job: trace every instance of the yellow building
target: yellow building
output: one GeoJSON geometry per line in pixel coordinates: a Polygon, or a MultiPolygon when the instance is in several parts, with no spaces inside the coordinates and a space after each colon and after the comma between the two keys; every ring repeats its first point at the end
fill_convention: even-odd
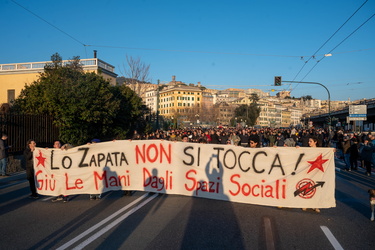
{"type": "Polygon", "coordinates": [[[178,119],[179,123],[186,122],[192,122],[197,119],[197,115],[199,115],[201,106],[202,98],[202,91],[199,87],[193,86],[189,86],[182,84],[175,84],[177,85],[172,85],[165,88],[159,92],[159,114],[169,119],[178,119]]]}
{"type": "MultiPolygon", "coordinates": [[[[39,78],[40,73],[44,71],[44,67],[47,63],[51,63],[51,61],[47,61],[43,62],[16,63],[10,64],[0,64],[0,106],[4,103],[10,103],[18,97],[20,93],[24,86],[30,84],[39,78]]],[[[115,85],[117,76],[114,72],[115,67],[97,58],[90,59],[81,59],[80,62],[82,65],[84,71],[89,72],[94,72],[103,76],[104,79],[108,80],[111,84],[115,85]]],[[[70,62],[68,60],[64,60],[62,64],[70,62]]]]}
{"type": "Polygon", "coordinates": [[[282,122],[281,127],[290,127],[291,123],[292,125],[291,116],[291,111],[290,111],[286,109],[285,109],[281,111],[282,118],[282,122]]]}

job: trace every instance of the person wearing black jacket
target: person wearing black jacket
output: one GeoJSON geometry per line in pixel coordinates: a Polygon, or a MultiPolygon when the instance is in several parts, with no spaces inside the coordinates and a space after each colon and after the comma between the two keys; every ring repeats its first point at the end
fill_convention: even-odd
{"type": "Polygon", "coordinates": [[[351,145],[349,149],[350,157],[350,163],[351,169],[349,170],[357,170],[358,166],[359,150],[359,146],[357,138],[353,137],[351,140],[352,145],[351,145]]]}
{"type": "Polygon", "coordinates": [[[211,134],[211,140],[210,144],[221,144],[220,138],[219,136],[220,132],[218,131],[212,131],[211,134]]]}
{"type": "Polygon", "coordinates": [[[8,150],[10,147],[7,143],[6,141],[8,137],[7,136],[6,134],[2,134],[2,136],[0,139],[0,176],[9,176],[6,171],[7,167],[8,150]]]}
{"type": "Polygon", "coordinates": [[[26,148],[24,151],[24,155],[26,162],[26,175],[29,182],[31,194],[29,197],[30,198],[36,199],[39,198],[36,189],[34,173],[33,154],[34,151],[36,146],[36,142],[35,141],[30,139],[27,143],[26,148]]]}

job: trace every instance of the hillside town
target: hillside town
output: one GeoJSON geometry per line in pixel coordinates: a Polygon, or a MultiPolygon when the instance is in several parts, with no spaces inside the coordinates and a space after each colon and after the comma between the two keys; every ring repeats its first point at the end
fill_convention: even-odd
{"type": "MultiPolygon", "coordinates": [[[[93,58],[79,60],[85,72],[95,72],[101,75],[112,85],[124,84],[134,91],[137,95],[141,97],[144,103],[149,109],[148,119],[159,119],[162,123],[166,121],[175,127],[186,127],[199,126],[204,127],[221,126],[238,126],[247,127],[250,123],[244,118],[234,116],[234,112],[237,107],[255,102],[260,109],[259,117],[257,118],[255,126],[276,128],[285,127],[305,127],[312,126],[311,117],[348,108],[349,105],[354,105],[364,100],[353,101],[349,100],[343,101],[323,100],[315,99],[311,96],[293,97],[288,89],[275,93],[274,88],[267,92],[252,88],[246,89],[228,88],[224,90],[210,89],[205,87],[203,83],[187,83],[185,79],[179,80],[174,74],[169,81],[159,82],[154,84],[118,76],[115,72],[115,67],[97,58],[96,50],[93,58]]],[[[0,93],[0,101],[1,111],[5,112],[14,100],[18,97],[25,85],[30,84],[38,78],[40,74],[44,70],[44,66],[51,62],[40,62],[5,64],[0,64],[0,83],[2,87],[0,93]]],[[[69,63],[66,59],[63,63],[69,63]]]]}
{"type": "MultiPolygon", "coordinates": [[[[141,97],[146,105],[150,110],[152,115],[158,113],[163,117],[184,126],[210,126],[214,125],[233,126],[238,125],[246,127],[247,121],[237,119],[234,115],[234,110],[241,105],[250,105],[255,94],[258,97],[257,104],[260,108],[260,114],[257,120],[256,126],[263,127],[289,127],[308,126],[312,116],[328,113],[328,100],[323,100],[315,99],[310,96],[296,98],[291,96],[290,91],[282,91],[273,96],[271,95],[274,91],[265,92],[259,89],[241,89],[229,88],[224,90],[208,89],[200,82],[194,84],[176,80],[176,76],[172,76],[171,81],[162,84],[140,83],[131,83],[126,84],[141,97]]],[[[331,111],[341,110],[360,101],[348,101],[330,101],[330,105],[331,111]]]]}

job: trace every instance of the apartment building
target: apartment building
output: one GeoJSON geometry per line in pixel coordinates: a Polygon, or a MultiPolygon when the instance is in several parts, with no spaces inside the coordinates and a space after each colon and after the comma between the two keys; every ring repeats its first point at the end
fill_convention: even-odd
{"type": "Polygon", "coordinates": [[[230,121],[234,118],[234,113],[236,106],[229,104],[225,102],[221,102],[223,103],[217,103],[214,108],[214,113],[217,115],[214,118],[217,125],[231,126],[234,123],[230,121]]]}
{"type": "Polygon", "coordinates": [[[202,91],[200,87],[194,86],[189,86],[184,84],[180,84],[170,85],[159,91],[159,114],[164,117],[170,119],[174,118],[178,118],[180,123],[184,122],[188,123],[196,119],[196,115],[200,113],[201,106],[202,100],[202,91]]]}
{"type": "MultiPolygon", "coordinates": [[[[53,63],[50,61],[44,61],[40,62],[15,63],[7,64],[0,64],[0,106],[5,103],[11,103],[20,95],[21,91],[25,86],[30,84],[39,78],[40,74],[44,71],[44,67],[46,64],[53,63]]],[[[116,85],[116,79],[117,75],[115,72],[115,67],[97,58],[96,57],[96,52],[93,59],[81,59],[80,62],[82,66],[84,71],[89,72],[94,72],[103,76],[104,79],[108,80],[111,84],[116,85]]],[[[63,64],[69,63],[69,60],[64,60],[63,64]]]]}
{"type": "Polygon", "coordinates": [[[156,113],[157,111],[157,96],[158,94],[157,89],[152,89],[144,92],[144,97],[142,98],[146,106],[150,109],[151,113],[156,113]]]}

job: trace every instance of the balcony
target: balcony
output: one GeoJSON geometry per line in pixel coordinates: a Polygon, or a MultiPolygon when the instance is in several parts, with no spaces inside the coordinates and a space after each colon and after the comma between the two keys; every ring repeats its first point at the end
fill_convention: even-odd
{"type": "MultiPolygon", "coordinates": [[[[0,73],[12,72],[19,71],[19,72],[24,71],[38,70],[38,69],[42,70],[46,64],[49,64],[53,62],[49,61],[46,61],[44,62],[38,62],[24,63],[4,64],[0,64],[0,73]]],[[[97,58],[92,58],[94,59],[80,59],[80,63],[82,66],[84,70],[89,68],[96,67],[103,69],[110,72],[114,73],[114,72],[115,67],[97,58]]],[[[63,65],[69,64],[68,63],[72,60],[64,60],[62,61],[63,65]]]]}

